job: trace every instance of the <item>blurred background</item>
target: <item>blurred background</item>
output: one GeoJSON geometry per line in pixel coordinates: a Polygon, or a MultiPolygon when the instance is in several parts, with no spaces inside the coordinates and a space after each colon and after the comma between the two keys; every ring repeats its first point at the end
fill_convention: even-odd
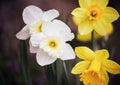
{"type": "MultiPolygon", "coordinates": [[[[20,31],[25,24],[24,23],[22,17],[22,13],[24,8],[29,5],[34,5],[39,7],[43,10],[48,10],[53,8],[58,10],[60,13],[60,17],[58,18],[65,22],[67,21],[69,22],[67,22],[73,32],[76,34],[77,30],[77,29],[73,22],[70,14],[73,9],[79,6],[78,4],[78,0],[0,0],[0,85],[25,85],[25,82],[22,69],[21,67],[20,58],[20,48],[19,50],[20,41],[15,37],[16,33],[20,31]]],[[[111,55],[111,59],[115,61],[120,64],[120,19],[119,19],[113,23],[114,27],[114,31],[109,37],[107,42],[107,46],[109,50],[111,55]]],[[[44,68],[40,66],[37,64],[35,55],[29,53],[29,44],[28,47],[28,52],[30,65],[30,71],[33,85],[48,85],[45,73],[44,68]]],[[[120,75],[110,75],[110,85],[120,85],[120,75]]],[[[110,0],[109,2],[109,6],[111,6],[116,9],[119,13],[120,15],[120,0],[110,0]]],[[[75,46],[83,45],[87,45],[88,46],[91,44],[88,42],[82,42],[75,39],[70,43],[74,49],[75,46]]],[[[70,75],[71,85],[76,85],[76,75],[73,75],[69,73],[70,75]]],[[[71,67],[72,67],[76,64],[75,60],[71,60],[71,67]]],[[[99,44],[103,43],[100,41],[103,39],[101,39],[96,42],[99,44]]],[[[59,85],[63,85],[65,84],[61,84],[59,85]]],[[[29,43],[27,42],[26,42],[27,44],[29,43]]]]}

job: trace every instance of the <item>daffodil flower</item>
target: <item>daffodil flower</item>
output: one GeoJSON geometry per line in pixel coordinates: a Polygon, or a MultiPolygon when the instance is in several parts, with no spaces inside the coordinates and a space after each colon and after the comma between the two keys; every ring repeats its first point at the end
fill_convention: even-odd
{"type": "Polygon", "coordinates": [[[86,0],[79,0],[79,3],[80,7],[76,8],[72,11],[72,15],[79,20],[78,27],[78,28],[80,35],[84,35],[90,33],[94,30],[95,31],[100,35],[102,36],[107,34],[108,33],[107,30],[110,30],[109,25],[113,23],[111,22],[113,22],[119,18],[119,14],[118,13],[115,9],[111,7],[107,7],[107,5],[109,1],[110,0],[88,0],[90,1],[86,0]]]}
{"type": "Polygon", "coordinates": [[[70,41],[74,38],[74,34],[72,33],[71,32],[70,28],[63,22],[59,20],[53,20],[52,22],[48,22],[44,23],[41,29],[42,29],[42,32],[40,33],[35,34],[31,35],[30,42],[32,46],[33,47],[37,47],[35,48],[30,48],[32,49],[30,50],[35,52],[36,49],[36,56],[38,64],[42,66],[47,65],[52,63],[58,58],[62,60],[66,60],[73,59],[75,58],[75,54],[71,46],[67,43],[65,42],[70,41]]]}
{"type": "Polygon", "coordinates": [[[106,49],[98,50],[94,52],[90,49],[86,47],[82,46],[78,47],[76,47],[75,50],[76,54],[78,57],[79,58],[84,60],[82,61],[81,61],[74,66],[72,70],[72,73],[75,74],[80,74],[80,82],[81,80],[84,84],[85,85],[108,85],[109,79],[107,72],[114,74],[120,74],[120,65],[113,61],[108,59],[109,58],[109,54],[107,50],[106,49]]]}
{"type": "Polygon", "coordinates": [[[26,24],[21,31],[16,34],[16,36],[18,39],[25,40],[29,38],[31,34],[33,34],[38,33],[42,31],[41,29],[41,25],[42,26],[44,22],[48,22],[53,20],[54,19],[59,16],[59,12],[57,10],[53,9],[47,11],[43,11],[39,8],[35,6],[31,5],[27,7],[23,10],[23,19],[25,24],[26,24]]]}

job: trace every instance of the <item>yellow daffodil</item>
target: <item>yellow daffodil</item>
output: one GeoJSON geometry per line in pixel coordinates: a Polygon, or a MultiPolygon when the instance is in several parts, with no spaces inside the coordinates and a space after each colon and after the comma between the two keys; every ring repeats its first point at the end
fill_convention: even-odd
{"type": "Polygon", "coordinates": [[[47,65],[52,63],[58,58],[62,60],[66,60],[73,59],[75,58],[75,54],[73,49],[70,44],[67,43],[67,41],[71,41],[74,37],[74,36],[73,32],[72,34],[70,28],[63,22],[59,20],[52,20],[54,21],[44,23],[41,29],[42,29],[42,32],[35,34],[31,35],[30,41],[31,45],[32,45],[30,50],[35,53],[37,53],[36,56],[38,64],[42,66],[47,65]]]}
{"type": "Polygon", "coordinates": [[[84,60],[78,63],[73,67],[72,72],[74,74],[80,74],[80,81],[82,81],[84,85],[108,85],[109,79],[107,72],[114,74],[120,74],[120,65],[113,61],[108,59],[109,58],[109,54],[107,50],[106,49],[98,50],[94,52],[90,49],[86,47],[83,46],[77,47],[76,46],[75,51],[78,57],[79,58],[84,60]]]}
{"type": "Polygon", "coordinates": [[[108,31],[111,30],[109,27],[111,24],[113,22],[119,18],[119,14],[118,13],[115,9],[111,7],[107,7],[107,5],[109,1],[110,0],[88,0],[90,1],[86,0],[79,0],[79,3],[80,7],[76,8],[72,11],[72,15],[80,21],[78,22],[77,20],[78,24],[78,30],[80,34],[81,35],[85,35],[91,33],[93,30],[97,32],[98,34],[103,36],[104,35],[108,34],[108,31]]]}
{"type": "Polygon", "coordinates": [[[41,29],[42,25],[46,22],[50,22],[51,21],[57,17],[59,16],[59,12],[57,10],[53,9],[47,11],[43,11],[39,8],[35,6],[31,5],[29,6],[27,6],[23,11],[23,20],[26,25],[25,25],[21,31],[16,34],[16,36],[18,39],[25,40],[29,38],[31,34],[33,34],[38,33],[42,31],[41,29]]]}

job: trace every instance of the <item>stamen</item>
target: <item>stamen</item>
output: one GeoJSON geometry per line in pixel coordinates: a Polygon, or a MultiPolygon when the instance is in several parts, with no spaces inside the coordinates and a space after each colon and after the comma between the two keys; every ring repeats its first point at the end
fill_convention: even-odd
{"type": "Polygon", "coordinates": [[[97,15],[97,12],[94,10],[91,11],[91,16],[94,17],[98,16],[97,15]]]}
{"type": "Polygon", "coordinates": [[[53,49],[56,49],[58,46],[58,42],[55,40],[51,40],[48,42],[48,46],[53,49]]]}
{"type": "Polygon", "coordinates": [[[55,42],[51,42],[50,45],[51,47],[55,47],[56,45],[56,43],[55,42]]]}
{"type": "Polygon", "coordinates": [[[90,20],[94,20],[98,19],[102,16],[103,12],[103,10],[98,6],[94,5],[90,7],[89,6],[88,12],[88,16],[90,20]]]}

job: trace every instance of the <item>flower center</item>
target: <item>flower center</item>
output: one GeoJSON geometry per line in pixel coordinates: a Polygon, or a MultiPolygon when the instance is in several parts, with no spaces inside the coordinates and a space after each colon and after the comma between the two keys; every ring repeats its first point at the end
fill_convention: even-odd
{"type": "Polygon", "coordinates": [[[49,44],[50,47],[55,48],[57,45],[58,44],[54,41],[50,41],[49,44]]]}
{"type": "Polygon", "coordinates": [[[103,12],[103,11],[99,6],[93,5],[95,6],[90,6],[88,9],[88,13],[87,13],[90,20],[94,20],[98,19],[102,16],[103,12]]]}
{"type": "Polygon", "coordinates": [[[90,15],[93,17],[96,17],[97,16],[97,12],[94,10],[92,10],[90,15]]]}
{"type": "Polygon", "coordinates": [[[37,32],[42,32],[41,28],[42,26],[42,22],[40,22],[37,27],[37,32]]]}
{"type": "Polygon", "coordinates": [[[61,55],[62,54],[63,42],[60,38],[56,36],[57,37],[53,36],[47,36],[41,40],[40,45],[39,47],[45,51],[48,55],[55,58],[59,58],[61,55]]]}
{"type": "Polygon", "coordinates": [[[30,33],[33,34],[38,33],[43,31],[41,29],[43,22],[39,22],[34,24],[30,27],[30,33]]]}

